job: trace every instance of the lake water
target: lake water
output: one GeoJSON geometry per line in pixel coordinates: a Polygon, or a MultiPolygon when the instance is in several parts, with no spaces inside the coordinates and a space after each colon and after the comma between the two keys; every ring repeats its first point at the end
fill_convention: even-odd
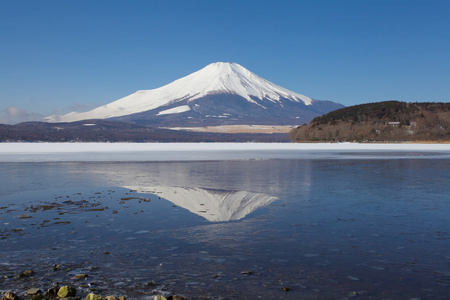
{"type": "Polygon", "coordinates": [[[1,163],[0,220],[0,291],[13,290],[19,292],[30,287],[50,288],[54,282],[76,285],[82,296],[92,287],[102,294],[126,295],[131,299],[152,299],[152,295],[176,293],[194,299],[210,299],[450,299],[450,162],[449,157],[431,153],[370,153],[364,152],[299,158],[184,161],[94,162],[53,162],[1,163]],[[30,268],[36,273],[29,277],[18,278],[18,274],[30,268]],[[88,274],[87,279],[71,279],[78,274],[88,274]]]}

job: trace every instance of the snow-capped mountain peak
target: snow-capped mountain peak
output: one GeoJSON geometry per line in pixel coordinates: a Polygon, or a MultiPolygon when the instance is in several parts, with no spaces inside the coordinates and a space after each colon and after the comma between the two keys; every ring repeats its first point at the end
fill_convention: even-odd
{"type": "Polygon", "coordinates": [[[293,92],[272,83],[262,78],[236,63],[230,63],[219,62],[213,63],[198,71],[179,80],[184,82],[185,80],[190,83],[190,87],[195,91],[200,93],[192,98],[199,98],[210,93],[227,92],[236,94],[246,99],[251,102],[255,102],[250,96],[256,97],[261,100],[265,98],[273,101],[277,101],[282,97],[298,102],[302,101],[307,105],[311,104],[311,98],[293,92]]]}
{"type": "Polygon", "coordinates": [[[288,90],[282,87],[272,83],[262,78],[236,63],[217,62],[208,65],[202,69],[159,88],[148,90],[140,90],[130,95],[87,112],[78,113],[74,112],[61,116],[50,116],[45,119],[50,122],[70,122],[88,119],[104,119],[113,118],[135,114],[153,110],[157,108],[168,106],[169,113],[176,113],[189,111],[191,109],[186,104],[198,99],[209,96],[224,93],[241,97],[251,103],[256,104],[265,109],[265,106],[258,101],[260,100],[269,101],[273,103],[279,103],[281,99],[309,106],[313,103],[312,99],[308,97],[288,90]],[[181,108],[177,109],[173,109],[173,104],[178,102],[183,102],[181,108]]]}

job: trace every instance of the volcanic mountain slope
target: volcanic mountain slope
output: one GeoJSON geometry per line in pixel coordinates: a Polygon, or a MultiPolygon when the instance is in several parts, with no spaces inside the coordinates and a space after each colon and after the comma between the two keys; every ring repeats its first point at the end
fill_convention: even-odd
{"type": "Polygon", "coordinates": [[[50,116],[45,119],[50,122],[70,122],[91,119],[107,119],[139,123],[149,125],[170,127],[175,126],[248,125],[296,125],[308,122],[313,118],[344,106],[335,102],[314,100],[308,97],[288,90],[272,83],[256,75],[238,64],[218,62],[209,65],[198,71],[162,87],[150,90],[141,90],[118,100],[87,112],[74,112],[61,116],[50,116]]]}

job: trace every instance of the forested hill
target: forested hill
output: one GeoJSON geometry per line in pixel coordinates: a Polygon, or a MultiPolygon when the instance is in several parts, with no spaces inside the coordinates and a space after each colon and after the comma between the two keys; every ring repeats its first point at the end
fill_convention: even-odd
{"type": "Polygon", "coordinates": [[[410,103],[395,101],[381,102],[357,105],[340,109],[315,118],[307,125],[300,126],[292,131],[291,138],[297,142],[322,142],[347,141],[450,141],[450,103],[436,103],[432,102],[420,103],[410,103]]]}

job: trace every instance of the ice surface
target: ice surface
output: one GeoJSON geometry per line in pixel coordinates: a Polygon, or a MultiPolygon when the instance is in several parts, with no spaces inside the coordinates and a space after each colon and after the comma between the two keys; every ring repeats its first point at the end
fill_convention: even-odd
{"type": "Polygon", "coordinates": [[[450,158],[450,144],[386,144],[328,143],[201,143],[1,143],[0,148],[0,162],[55,161],[175,161],[198,160],[264,159],[278,159],[287,158],[291,159],[310,158],[402,158],[414,157],[423,158],[439,155],[445,158],[450,158]]]}
{"type": "Polygon", "coordinates": [[[380,295],[388,295],[392,299],[441,299],[449,295],[450,201],[448,145],[272,144],[207,144],[101,144],[96,146],[87,144],[0,144],[1,150],[28,151],[29,158],[44,157],[51,159],[96,156],[102,158],[139,158],[170,157],[164,150],[170,149],[174,159],[184,156],[187,151],[181,151],[182,147],[197,149],[198,159],[230,155],[233,160],[169,162],[1,163],[0,216],[0,256],[5,258],[0,265],[0,285],[12,290],[25,291],[32,283],[42,288],[53,282],[78,285],[81,296],[92,285],[115,295],[125,295],[130,299],[152,299],[154,290],[175,291],[190,298],[235,299],[380,299],[380,295]],[[245,206],[234,193],[226,202],[222,194],[211,195],[202,190],[243,191],[274,196],[279,200],[239,221],[212,223],[198,216],[208,210],[223,212],[215,203],[224,203],[233,211],[238,211],[245,206]],[[296,158],[315,154],[314,159],[281,159],[237,160],[238,157],[283,157],[284,152],[296,158]],[[17,274],[31,268],[37,275],[30,279],[17,279],[17,274]],[[142,191],[156,187],[155,193],[141,194],[123,186],[142,187],[142,191]],[[193,203],[185,206],[196,214],[168,201],[180,202],[189,197],[193,203]],[[70,281],[73,275],[85,272],[90,277],[81,281],[70,281]],[[385,158],[395,156],[413,159],[359,159],[369,155],[385,158]],[[50,271],[53,264],[61,264],[61,269],[56,272],[50,271]],[[329,157],[332,152],[337,159],[316,159],[316,157],[329,157]],[[447,153],[447,159],[440,159],[439,153],[447,153]],[[149,288],[148,282],[155,282],[157,286],[149,288]],[[282,287],[292,288],[287,294],[282,287]],[[358,159],[339,159],[352,156],[358,159]]]}

